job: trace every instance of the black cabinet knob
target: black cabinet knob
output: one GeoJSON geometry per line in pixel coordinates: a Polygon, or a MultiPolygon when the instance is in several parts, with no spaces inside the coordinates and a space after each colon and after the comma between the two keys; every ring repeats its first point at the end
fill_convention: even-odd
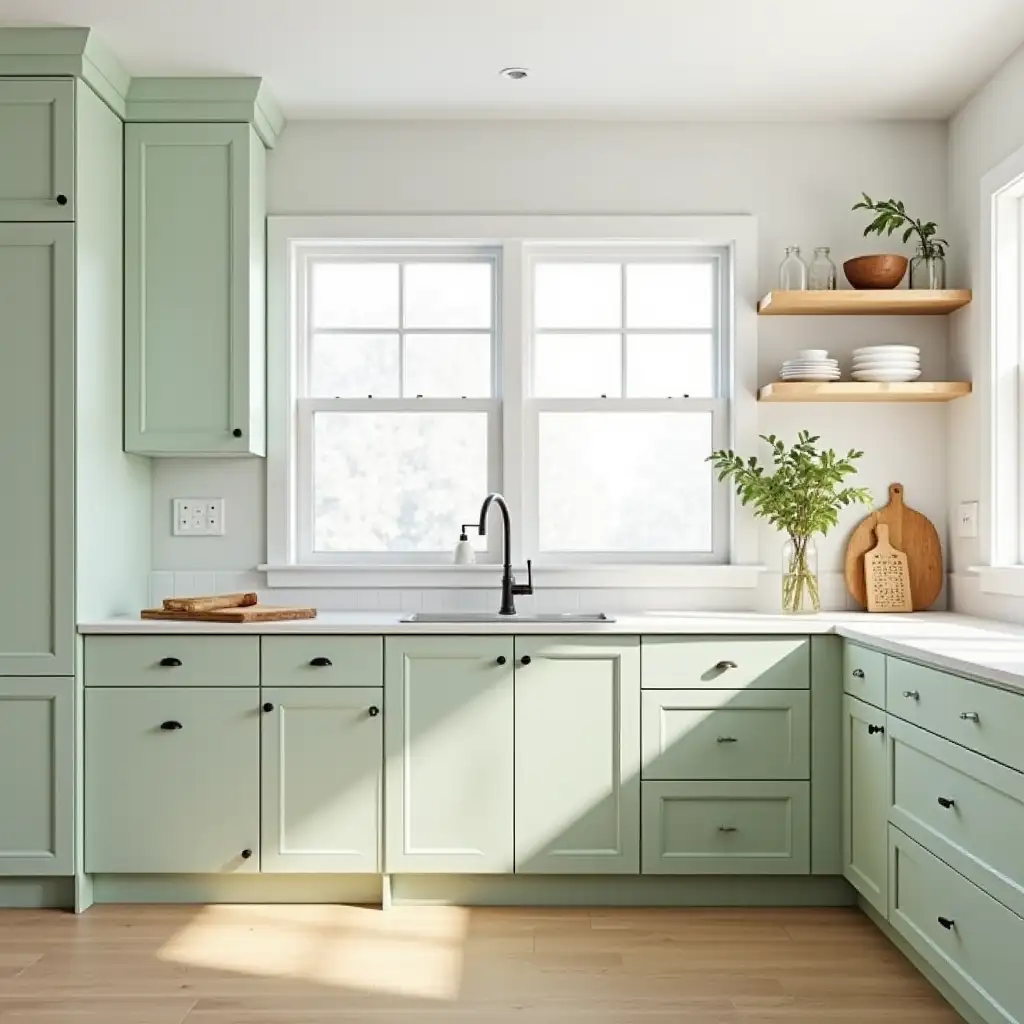
{"type": "Polygon", "coordinates": [[[869,724],[867,730],[869,735],[884,734],[885,730],[883,726],[869,724]]]}
{"type": "Polygon", "coordinates": [[[183,727],[182,723],[175,720],[168,720],[160,724],[160,729],[166,731],[172,731],[181,730],[183,727]]]}
{"type": "Polygon", "coordinates": [[[274,705],[270,702],[265,702],[262,706],[262,712],[270,712],[274,710],[274,705]]]}
{"type": "Polygon", "coordinates": [[[247,860],[251,858],[254,852],[250,849],[246,848],[241,851],[241,858],[247,860]]]}
{"type": "Polygon", "coordinates": [[[176,657],[165,657],[160,660],[159,664],[163,667],[181,667],[182,663],[181,660],[176,657]]]}
{"type": "Polygon", "coordinates": [[[242,428],[234,428],[232,431],[232,435],[236,438],[241,438],[243,434],[242,428]]]}
{"type": "Polygon", "coordinates": [[[955,800],[950,798],[940,797],[938,799],[938,804],[942,807],[946,809],[952,809],[955,805],[955,800]]]}
{"type": "Polygon", "coordinates": [[[506,657],[502,655],[497,657],[496,662],[499,665],[505,665],[507,661],[506,657]]]}
{"type": "Polygon", "coordinates": [[[722,660],[715,664],[716,671],[722,671],[732,670],[738,668],[737,663],[731,660],[722,660]]]}
{"type": "Polygon", "coordinates": [[[376,706],[370,706],[368,710],[369,717],[377,717],[380,713],[380,708],[376,706]]]}
{"type": "Polygon", "coordinates": [[[525,665],[529,665],[533,659],[528,655],[524,655],[521,659],[521,664],[525,665]]]}
{"type": "Polygon", "coordinates": [[[861,679],[865,678],[865,674],[863,670],[858,668],[853,670],[852,675],[855,678],[861,679]]]}
{"type": "Polygon", "coordinates": [[[310,665],[316,667],[332,667],[332,661],[326,657],[315,657],[310,661],[310,665]]]}
{"type": "Polygon", "coordinates": [[[955,925],[955,920],[940,915],[937,919],[938,923],[946,930],[952,930],[955,925]]]}
{"type": "Polygon", "coordinates": [[[58,194],[56,197],[56,201],[58,205],[63,206],[67,205],[68,200],[66,196],[62,194],[58,194]]]}

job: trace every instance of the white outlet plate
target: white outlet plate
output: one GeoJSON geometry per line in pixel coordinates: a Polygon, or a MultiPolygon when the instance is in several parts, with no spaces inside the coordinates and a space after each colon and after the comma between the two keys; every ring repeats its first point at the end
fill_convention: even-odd
{"type": "Polygon", "coordinates": [[[979,509],[978,502],[963,502],[959,504],[957,524],[958,528],[957,532],[959,537],[965,539],[978,538],[978,519],[979,509]]]}
{"type": "Polygon", "coordinates": [[[172,502],[172,531],[175,536],[223,536],[225,532],[224,498],[175,498],[172,502]]]}

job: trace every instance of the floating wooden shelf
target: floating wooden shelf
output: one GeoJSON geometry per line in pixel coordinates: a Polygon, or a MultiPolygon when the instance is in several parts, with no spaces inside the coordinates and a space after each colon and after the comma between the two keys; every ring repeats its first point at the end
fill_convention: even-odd
{"type": "Polygon", "coordinates": [[[952,290],[920,290],[900,289],[891,290],[771,291],[758,304],[758,315],[924,315],[947,314],[968,304],[973,297],[970,289],[952,290]]]}
{"type": "Polygon", "coordinates": [[[909,382],[905,383],[853,382],[779,382],[766,385],[759,390],[758,400],[765,402],[947,402],[968,394],[973,390],[970,382],[909,382]]]}

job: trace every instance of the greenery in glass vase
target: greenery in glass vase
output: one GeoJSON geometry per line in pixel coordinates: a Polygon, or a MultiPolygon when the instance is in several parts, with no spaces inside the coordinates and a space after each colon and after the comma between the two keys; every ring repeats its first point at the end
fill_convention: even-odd
{"type": "Polygon", "coordinates": [[[771,447],[774,472],[768,473],[755,456],[745,459],[731,450],[717,450],[708,459],[718,473],[718,481],[732,480],[743,506],[751,506],[755,514],[789,536],[793,551],[783,582],[783,607],[785,611],[799,611],[809,602],[814,611],[821,610],[817,578],[808,561],[808,545],[815,534],[825,534],[838,524],[840,510],[854,504],[869,504],[872,499],[867,488],[844,486],[844,481],[857,472],[856,463],[865,453],[852,449],[840,457],[833,449],[821,450],[816,446],[820,438],[802,430],[791,448],[774,434],[760,437],[771,447]]]}
{"type": "Polygon", "coordinates": [[[874,201],[866,193],[862,193],[863,198],[852,207],[853,210],[863,209],[868,210],[876,215],[863,232],[864,236],[872,234],[891,236],[897,230],[904,228],[902,239],[904,243],[908,242],[912,235],[917,235],[920,254],[929,259],[945,256],[945,250],[949,243],[945,239],[935,237],[938,229],[936,223],[913,219],[906,213],[904,203],[893,199],[874,201]]]}

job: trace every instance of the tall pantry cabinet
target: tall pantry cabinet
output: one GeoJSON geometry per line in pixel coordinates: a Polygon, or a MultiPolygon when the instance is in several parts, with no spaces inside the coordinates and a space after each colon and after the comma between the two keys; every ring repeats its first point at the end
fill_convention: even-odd
{"type": "Polygon", "coordinates": [[[149,562],[149,461],[124,454],[122,409],[123,265],[123,123],[84,81],[69,77],[0,77],[0,307],[0,470],[4,484],[0,512],[0,904],[69,902],[75,869],[79,743],[76,618],[137,610],[145,596],[149,562]]]}

